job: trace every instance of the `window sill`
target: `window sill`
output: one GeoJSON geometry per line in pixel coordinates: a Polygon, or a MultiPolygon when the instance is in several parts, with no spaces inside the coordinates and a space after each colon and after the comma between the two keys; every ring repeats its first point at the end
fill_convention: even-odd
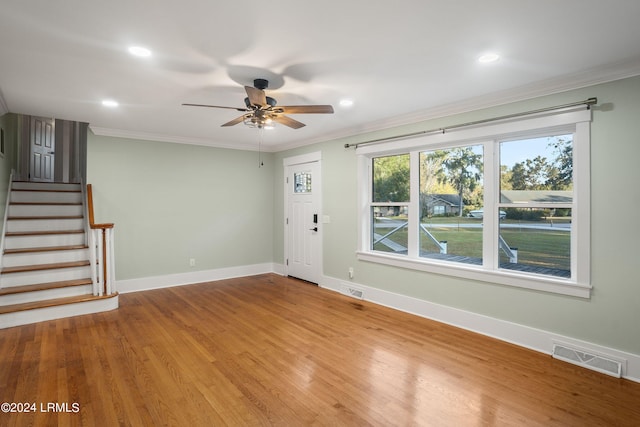
{"type": "Polygon", "coordinates": [[[487,271],[478,266],[441,262],[435,263],[428,260],[410,258],[403,256],[374,252],[358,251],[357,256],[358,260],[414,270],[427,272],[504,285],[571,296],[589,299],[592,287],[588,285],[583,285],[569,280],[544,277],[538,277],[502,270],[498,271],[487,271]]]}

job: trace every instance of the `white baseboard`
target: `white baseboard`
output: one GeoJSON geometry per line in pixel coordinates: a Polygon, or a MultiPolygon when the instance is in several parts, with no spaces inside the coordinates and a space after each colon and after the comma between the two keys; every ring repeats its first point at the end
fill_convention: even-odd
{"type": "Polygon", "coordinates": [[[640,355],[630,353],[546,331],[530,327],[419,299],[382,290],[357,283],[348,282],[325,276],[320,286],[349,296],[347,289],[350,287],[363,291],[363,299],[378,304],[471,331],[543,353],[551,355],[554,343],[564,343],[600,355],[612,358],[622,363],[622,377],[640,383],[640,355]]]}
{"type": "Polygon", "coordinates": [[[134,279],[118,280],[116,284],[116,290],[120,293],[125,293],[157,289],[227,279],[276,272],[277,268],[273,263],[265,263],[252,265],[222,268],[221,269],[205,270],[160,276],[148,277],[134,279]]]}

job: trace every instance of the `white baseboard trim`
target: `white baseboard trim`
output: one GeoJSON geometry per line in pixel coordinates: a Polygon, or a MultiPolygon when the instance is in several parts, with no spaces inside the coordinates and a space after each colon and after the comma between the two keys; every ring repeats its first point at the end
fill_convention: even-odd
{"type": "Polygon", "coordinates": [[[435,303],[371,287],[326,276],[323,276],[321,287],[347,295],[349,287],[363,291],[363,299],[367,301],[461,328],[546,354],[551,355],[554,343],[562,343],[622,362],[622,377],[640,383],[640,355],[630,353],[546,331],[435,303]]]}
{"type": "Polygon", "coordinates": [[[252,265],[231,267],[209,270],[205,270],[160,276],[138,278],[134,279],[118,280],[116,284],[116,288],[119,293],[125,293],[179,286],[221,280],[276,272],[277,268],[273,263],[265,263],[252,265]]]}
{"type": "Polygon", "coordinates": [[[272,272],[281,276],[284,276],[286,271],[285,268],[285,266],[286,265],[277,263],[272,265],[274,268],[272,272]]]}

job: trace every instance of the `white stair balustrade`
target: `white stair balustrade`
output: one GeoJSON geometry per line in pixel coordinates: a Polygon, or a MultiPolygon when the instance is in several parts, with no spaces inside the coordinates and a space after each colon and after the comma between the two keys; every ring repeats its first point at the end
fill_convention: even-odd
{"type": "Polygon", "coordinates": [[[96,264],[92,266],[92,277],[94,285],[94,295],[109,295],[115,292],[115,264],[113,232],[114,227],[114,223],[107,223],[97,224],[94,220],[92,187],[89,183],[87,186],[88,215],[90,232],[89,236],[90,259],[96,260],[96,264]]]}

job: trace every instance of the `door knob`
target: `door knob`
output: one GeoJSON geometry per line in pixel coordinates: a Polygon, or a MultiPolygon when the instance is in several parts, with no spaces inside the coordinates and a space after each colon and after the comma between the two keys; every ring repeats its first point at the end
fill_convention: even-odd
{"type": "Polygon", "coordinates": [[[315,227],[308,230],[316,232],[318,231],[318,227],[315,227]]]}

